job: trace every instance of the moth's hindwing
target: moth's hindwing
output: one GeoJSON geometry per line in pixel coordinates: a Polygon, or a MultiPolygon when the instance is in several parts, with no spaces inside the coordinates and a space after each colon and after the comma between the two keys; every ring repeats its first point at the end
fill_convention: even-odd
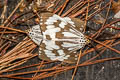
{"type": "Polygon", "coordinates": [[[38,45],[40,45],[40,44],[42,40],[42,36],[43,36],[39,25],[36,25],[34,26],[30,29],[29,30],[28,32],[27,30],[28,34],[28,35],[33,41],[34,42],[38,45]]]}
{"type": "MultiPolygon", "coordinates": [[[[75,63],[77,61],[77,57],[78,57],[77,55],[78,55],[77,53],[76,50],[80,49],[85,46],[86,43],[86,41],[87,40],[86,37],[83,35],[83,33],[82,33],[84,31],[84,28],[83,28],[84,22],[76,18],[69,18],[69,17],[65,17],[63,18],[55,14],[52,14],[52,13],[42,13],[40,14],[40,26],[39,27],[40,27],[39,29],[41,30],[39,32],[42,32],[38,35],[37,33],[37,36],[33,36],[33,38],[32,39],[33,41],[36,41],[35,43],[39,46],[39,57],[40,57],[40,59],[42,59],[42,60],[49,60],[50,61],[50,60],[58,60],[58,61],[64,61],[64,62],[68,62],[68,63],[75,63]],[[37,40],[37,41],[35,40],[36,37],[38,39],[38,36],[39,36],[39,40],[37,40]],[[41,36],[41,35],[43,35],[41,36]],[[40,35],[40,36],[39,35],[40,35]],[[37,42],[38,41],[38,42],[37,42]],[[40,42],[39,42],[40,41],[40,42]]],[[[36,33],[36,32],[33,32],[33,33],[36,33]]],[[[35,31],[33,30],[33,31],[35,31]]],[[[30,36],[30,35],[29,35],[30,36]]]]}

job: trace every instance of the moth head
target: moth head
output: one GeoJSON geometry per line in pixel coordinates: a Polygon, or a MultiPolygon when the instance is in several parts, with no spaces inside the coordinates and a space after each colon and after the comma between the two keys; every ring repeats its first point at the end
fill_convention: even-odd
{"type": "Polygon", "coordinates": [[[89,44],[91,42],[87,37],[86,40],[86,44],[89,44]]]}
{"type": "Polygon", "coordinates": [[[86,44],[86,45],[91,43],[91,40],[87,37],[89,36],[84,35],[85,40],[86,44]]]}
{"type": "Polygon", "coordinates": [[[79,43],[81,46],[81,48],[83,48],[87,45],[90,45],[88,44],[92,42],[85,36],[82,36],[80,39],[79,43]]]}

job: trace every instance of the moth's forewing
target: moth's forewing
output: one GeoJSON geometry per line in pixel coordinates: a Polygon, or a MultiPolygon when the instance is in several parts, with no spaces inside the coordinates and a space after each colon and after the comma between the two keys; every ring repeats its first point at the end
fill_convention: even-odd
{"type": "Polygon", "coordinates": [[[41,20],[40,21],[40,27],[42,32],[43,38],[43,40],[41,44],[40,43],[39,51],[39,55],[40,59],[44,60],[48,60],[48,61],[52,60],[65,61],[63,62],[73,63],[77,61],[78,54],[77,54],[76,50],[81,49],[86,44],[86,40],[85,36],[81,33],[83,30],[83,28],[84,22],[78,19],[74,18],[71,19],[67,17],[61,18],[60,16],[50,13],[41,13],[40,16],[41,20]]]}

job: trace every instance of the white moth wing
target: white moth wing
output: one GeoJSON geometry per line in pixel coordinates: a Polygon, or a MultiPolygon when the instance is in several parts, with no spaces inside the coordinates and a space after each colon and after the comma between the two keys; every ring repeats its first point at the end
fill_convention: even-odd
{"type": "Polygon", "coordinates": [[[86,45],[86,40],[87,40],[85,36],[80,32],[83,31],[79,28],[82,28],[84,24],[84,22],[80,20],[76,19],[79,21],[77,22],[81,22],[80,25],[76,24],[75,19],[72,21],[70,18],[66,17],[62,18],[59,16],[55,14],[49,13],[42,13],[40,14],[41,18],[40,23],[43,38],[41,43],[39,47],[39,55],[40,59],[47,60],[55,60],[62,61],[70,63],[73,63],[77,61],[77,55],[78,55],[76,51],[76,50],[80,49],[86,45]]]}
{"type": "Polygon", "coordinates": [[[33,26],[28,32],[28,35],[33,41],[34,42],[38,45],[40,45],[41,41],[42,41],[42,37],[43,37],[41,33],[41,30],[39,25],[37,25],[33,26]]]}

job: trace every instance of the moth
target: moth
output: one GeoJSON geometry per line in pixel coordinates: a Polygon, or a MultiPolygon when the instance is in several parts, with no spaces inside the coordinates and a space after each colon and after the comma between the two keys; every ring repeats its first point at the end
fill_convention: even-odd
{"type": "Polygon", "coordinates": [[[39,57],[40,59],[48,61],[55,60],[61,61],[69,63],[76,63],[78,58],[77,50],[81,49],[82,48],[87,44],[88,44],[88,40],[84,35],[83,33],[84,29],[84,21],[81,20],[76,18],[62,17],[59,16],[55,14],[48,12],[44,12],[46,13],[42,13],[38,16],[40,16],[40,22],[39,24],[34,26],[28,31],[28,35],[32,40],[34,42],[38,45],[39,49],[39,57]]]}

